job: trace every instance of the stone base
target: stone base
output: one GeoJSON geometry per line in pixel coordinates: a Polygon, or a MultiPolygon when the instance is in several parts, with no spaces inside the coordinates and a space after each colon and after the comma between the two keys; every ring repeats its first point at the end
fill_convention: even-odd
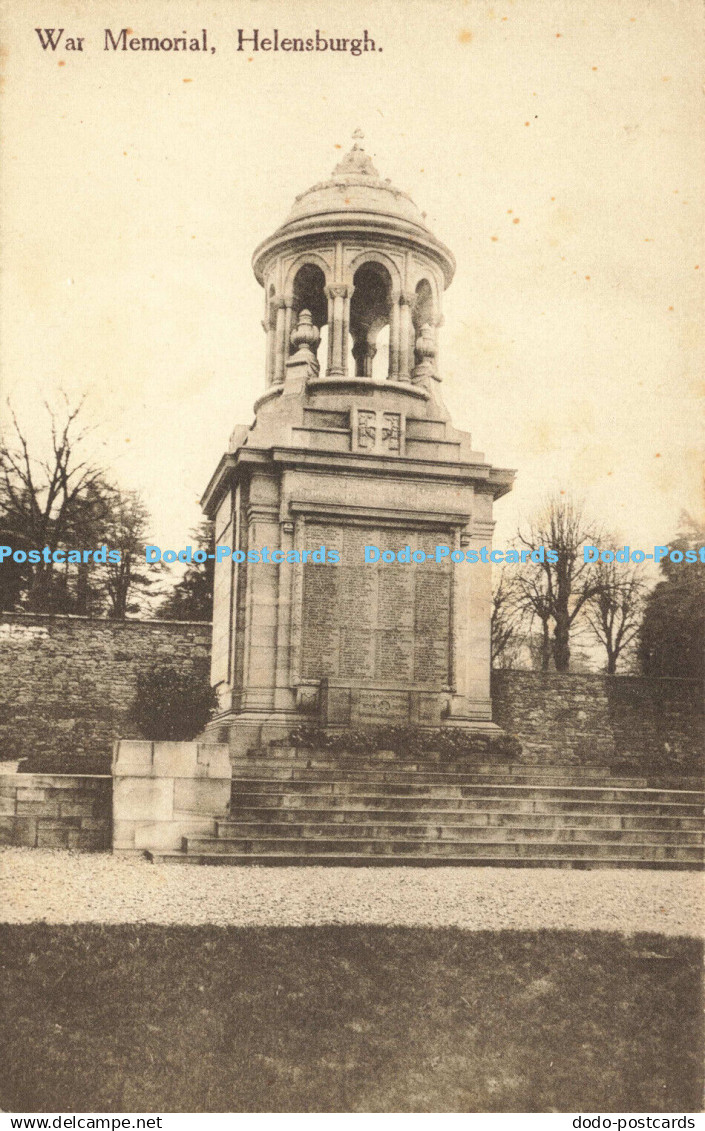
{"type": "Polygon", "coordinates": [[[215,830],[215,821],[228,815],[231,789],[231,766],[227,747],[216,743],[182,742],[158,742],[123,740],[115,743],[113,762],[113,852],[123,854],[141,853],[147,850],[180,850],[184,836],[211,833],[215,830]]]}
{"type": "Polygon", "coordinates": [[[351,723],[328,721],[317,716],[261,714],[250,713],[246,714],[223,716],[210,724],[204,733],[204,740],[228,745],[231,759],[239,759],[247,756],[249,752],[263,750],[271,741],[284,742],[294,729],[305,726],[318,727],[328,734],[339,734],[347,730],[373,730],[385,725],[409,725],[421,730],[452,729],[456,728],[492,736],[498,736],[504,733],[503,729],[489,719],[480,719],[464,717],[446,717],[433,724],[409,723],[390,718],[385,722],[381,719],[374,721],[356,721],[351,723]]]}
{"type": "Polygon", "coordinates": [[[231,759],[245,758],[249,751],[265,747],[272,741],[282,741],[297,727],[317,724],[317,719],[294,714],[289,715],[249,712],[238,715],[231,714],[218,718],[208,725],[202,736],[207,741],[228,745],[231,759]]]}

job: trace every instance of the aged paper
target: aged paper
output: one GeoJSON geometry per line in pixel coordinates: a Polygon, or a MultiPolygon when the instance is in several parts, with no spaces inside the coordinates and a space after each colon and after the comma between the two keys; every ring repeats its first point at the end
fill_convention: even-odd
{"type": "MultiPolygon", "coordinates": [[[[502,549],[547,495],[576,497],[616,543],[651,550],[703,515],[703,4],[699,0],[94,0],[0,0],[0,421],[15,413],[30,446],[46,440],[46,405],[81,404],[88,452],[146,504],[151,542],[179,550],[201,518],[199,502],[236,426],[248,426],[265,387],[269,306],[252,269],[252,252],[285,220],[295,200],[360,145],[382,177],[409,194],[457,262],[438,330],[438,376],[453,423],[495,469],[517,469],[515,485],[478,528],[502,549]]],[[[653,839],[640,863],[675,859],[674,871],[610,870],[512,869],[422,869],[402,878],[360,867],[342,880],[300,869],[198,869],[180,884],[143,860],[152,813],[127,798],[121,830],[136,855],[65,858],[15,840],[8,934],[20,1000],[11,1102],[42,1111],[176,1107],[181,1111],[409,1111],[582,1110],[573,1067],[603,1110],[643,1102],[693,1102],[699,1079],[693,1015],[701,958],[697,877],[675,869],[699,863],[701,818],[683,802],[673,841],[653,839]],[[680,1061],[663,1069],[648,1058],[678,1037],[680,1061]],[[527,1059],[538,1014],[548,1043],[527,1059]],[[81,1050],[73,1080],[68,1032],[81,1050]]],[[[412,683],[416,725],[439,725],[464,656],[453,638],[458,602],[478,600],[470,587],[453,593],[450,567],[412,579],[404,569],[372,572],[358,562],[347,571],[299,574],[299,667],[285,691],[302,711],[320,707],[319,679],[343,682],[360,726],[409,721],[412,683]]],[[[309,505],[308,547],[353,547],[387,536],[371,492],[336,504],[349,528],[309,505]]],[[[231,797],[226,734],[211,783],[195,746],[182,753],[186,824],[194,834],[197,786],[218,786],[223,817],[231,797]]],[[[400,415],[356,407],[353,416],[363,457],[401,451],[400,415]]],[[[274,609],[296,604],[263,570],[258,612],[271,639],[274,609]]],[[[239,664],[229,620],[213,636],[217,670],[239,664]]],[[[414,547],[437,541],[430,508],[405,539],[414,547]]],[[[480,660],[486,685],[490,678],[488,569],[480,660]]],[[[491,727],[491,700],[466,694],[477,719],[491,727]]],[[[10,610],[4,639],[17,644],[24,610],[10,610]]],[[[208,653],[204,624],[177,648],[208,653]]],[[[620,813],[596,855],[598,866],[621,834],[620,813]]],[[[127,743],[126,778],[143,755],[148,742],[127,743]]],[[[49,648],[48,630],[32,621],[28,647],[49,648]]],[[[147,629],[156,655],[170,652],[159,626],[147,629]]],[[[283,647],[278,639],[265,657],[279,679],[283,647]]],[[[180,774],[169,765],[157,785],[166,796],[180,774]]],[[[577,714],[566,691],[551,717],[577,714]]],[[[233,507],[215,534],[232,538],[233,507]]],[[[419,325],[418,360],[433,354],[419,325]]],[[[133,662],[110,638],[104,654],[133,662]]],[[[100,682],[82,671],[88,700],[100,682]]]]}

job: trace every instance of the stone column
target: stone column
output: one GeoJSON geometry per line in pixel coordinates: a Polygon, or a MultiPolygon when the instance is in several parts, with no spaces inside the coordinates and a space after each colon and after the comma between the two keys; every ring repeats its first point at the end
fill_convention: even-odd
{"type": "Polygon", "coordinates": [[[292,311],[291,300],[281,298],[276,300],[275,358],[274,365],[273,384],[282,384],[285,376],[285,366],[289,351],[289,339],[291,331],[292,317],[292,311]]]}
{"type": "Polygon", "coordinates": [[[356,363],[356,375],[361,376],[368,379],[372,377],[373,362],[377,351],[376,346],[368,341],[367,337],[363,335],[358,340],[353,348],[352,353],[356,363]]]}
{"type": "Polygon", "coordinates": [[[328,329],[327,342],[327,355],[325,369],[325,375],[330,375],[333,368],[333,355],[335,338],[334,329],[335,298],[329,286],[326,290],[326,295],[328,307],[327,325],[328,329]]]}
{"type": "MultiPolygon", "coordinates": [[[[248,567],[245,618],[245,644],[243,690],[243,708],[253,710],[272,709],[276,677],[278,584],[278,569],[276,564],[259,562],[248,567]]],[[[266,546],[270,551],[279,549],[280,530],[278,500],[278,487],[275,479],[264,475],[254,475],[251,482],[247,519],[247,549],[261,549],[266,546]]]]}
{"type": "Polygon", "coordinates": [[[435,333],[434,328],[427,322],[421,329],[415,344],[415,364],[412,374],[414,382],[422,382],[427,378],[436,376],[436,352],[435,333]]]}
{"type": "MultiPolygon", "coordinates": [[[[276,568],[278,572],[278,595],[277,599],[278,613],[276,644],[276,679],[274,708],[278,710],[293,710],[295,706],[295,699],[291,686],[291,618],[293,595],[295,565],[286,561],[286,556],[284,561],[276,568]]],[[[285,554],[294,548],[294,522],[287,521],[280,524],[280,548],[285,554]]]]}
{"type": "Polygon", "coordinates": [[[392,381],[399,381],[400,357],[400,318],[399,295],[393,295],[390,310],[389,364],[388,379],[392,381]]]}
{"type": "Polygon", "coordinates": [[[364,372],[365,377],[371,379],[373,375],[373,365],[377,350],[376,346],[368,342],[365,355],[364,372]]]}
{"type": "Polygon", "coordinates": [[[410,383],[414,360],[414,329],[411,316],[411,310],[415,297],[414,292],[402,292],[400,299],[400,340],[399,381],[410,383]]]}
{"type": "Polygon", "coordinates": [[[350,303],[351,293],[350,289],[346,286],[341,297],[342,315],[342,328],[340,348],[341,365],[342,371],[341,375],[346,378],[348,371],[349,335],[350,325],[350,303]]]}
{"type": "Polygon", "coordinates": [[[266,379],[265,383],[267,389],[273,384],[274,377],[275,338],[276,318],[276,309],[271,308],[266,312],[266,317],[262,322],[262,327],[266,335],[266,356],[265,369],[266,379]]]}
{"type": "MultiPolygon", "coordinates": [[[[470,565],[464,563],[454,566],[453,583],[453,609],[452,668],[453,690],[450,708],[450,718],[491,721],[490,675],[490,645],[492,592],[491,587],[491,564],[480,562],[470,565]]],[[[459,549],[480,551],[483,546],[490,550],[493,526],[491,519],[477,517],[470,529],[460,535],[459,549]]],[[[489,496],[475,495],[477,509],[491,513],[492,501],[489,496]]]]}
{"type": "Polygon", "coordinates": [[[441,371],[439,357],[439,342],[441,337],[440,330],[444,324],[444,317],[442,313],[439,313],[436,317],[433,323],[435,334],[434,332],[435,350],[435,374],[437,381],[441,380],[440,375],[441,371]]]}
{"type": "Polygon", "coordinates": [[[286,300],[284,323],[284,337],[285,341],[284,368],[285,369],[287,360],[291,352],[292,347],[291,338],[293,330],[295,326],[295,317],[292,302],[292,300],[286,300]]]}
{"type": "Polygon", "coordinates": [[[334,377],[345,377],[347,373],[347,343],[349,319],[349,288],[343,284],[336,284],[327,288],[326,293],[329,300],[329,364],[327,376],[334,377]]]}

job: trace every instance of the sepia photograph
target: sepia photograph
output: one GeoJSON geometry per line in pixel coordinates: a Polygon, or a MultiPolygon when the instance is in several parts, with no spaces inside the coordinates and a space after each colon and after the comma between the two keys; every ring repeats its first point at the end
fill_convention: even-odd
{"type": "Polygon", "coordinates": [[[705,653],[703,59],[705,25],[701,0],[130,0],[0,0],[0,937],[2,941],[2,1127],[185,1129],[193,1115],[217,1126],[233,1114],[473,1114],[477,1124],[619,1129],[702,1127],[704,1075],[705,653]]]}

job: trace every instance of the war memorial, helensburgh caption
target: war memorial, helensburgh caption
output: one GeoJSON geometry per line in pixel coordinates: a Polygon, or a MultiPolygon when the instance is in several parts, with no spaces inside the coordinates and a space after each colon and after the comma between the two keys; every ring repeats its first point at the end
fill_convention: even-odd
{"type": "Polygon", "coordinates": [[[265,294],[266,380],[251,427],[237,427],[203,498],[204,510],[215,522],[216,545],[241,550],[216,564],[211,678],[219,694],[218,737],[236,751],[278,737],[307,721],[330,727],[390,724],[493,729],[490,689],[491,564],[364,564],[364,546],[428,551],[440,543],[459,550],[491,544],[493,502],[511,489],[514,472],[492,468],[473,447],[469,433],[454,428],[441,398],[438,345],[443,293],[455,274],[454,255],[432,234],[411,198],[380,177],[358,140],[327,179],[298,196],[286,221],[256,249],[252,265],[265,294]],[[303,551],[320,551],[321,545],[340,554],[340,564],[302,563],[303,551]],[[266,546],[280,564],[247,564],[247,551],[266,546]]]}

